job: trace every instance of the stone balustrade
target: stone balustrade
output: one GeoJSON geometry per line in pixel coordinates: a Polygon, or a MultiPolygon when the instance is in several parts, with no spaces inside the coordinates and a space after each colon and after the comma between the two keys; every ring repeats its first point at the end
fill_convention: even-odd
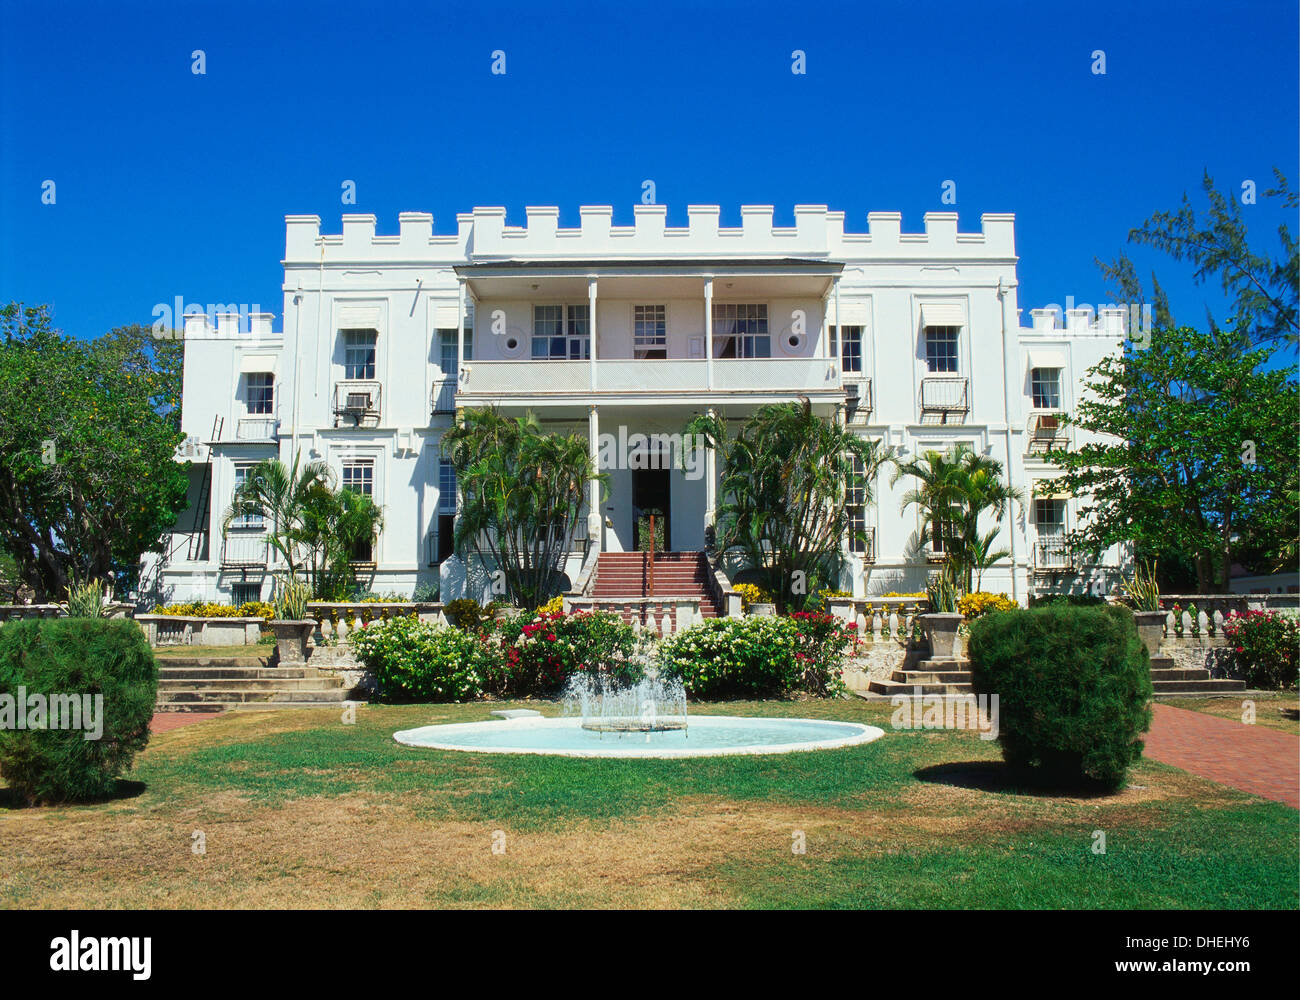
{"type": "Polygon", "coordinates": [[[634,632],[639,635],[646,631],[659,636],[669,636],[703,620],[699,598],[680,597],[676,598],[582,598],[565,596],[565,612],[604,611],[619,615],[630,622],[634,632]]]}
{"type": "Polygon", "coordinates": [[[1160,595],[1161,610],[1166,610],[1165,639],[1221,638],[1223,624],[1230,614],[1243,615],[1250,610],[1300,610],[1300,595],[1254,594],[1222,595],[1191,594],[1187,595],[1160,595]]]}
{"type": "Polygon", "coordinates": [[[259,617],[210,617],[137,614],[134,618],[145,632],[151,646],[186,645],[235,646],[244,645],[256,645],[260,641],[264,620],[259,617]]]}
{"type": "MultiPolygon", "coordinates": [[[[46,604],[0,604],[0,624],[9,621],[66,617],[66,609],[65,605],[45,603],[46,604]]],[[[132,616],[132,605],[125,603],[111,603],[106,606],[109,618],[123,618],[132,616]]]]}
{"type": "Polygon", "coordinates": [[[441,602],[321,602],[308,602],[308,616],[318,621],[317,638],[319,642],[330,643],[345,641],[350,632],[373,622],[415,614],[421,622],[436,622],[447,625],[441,602]]]}

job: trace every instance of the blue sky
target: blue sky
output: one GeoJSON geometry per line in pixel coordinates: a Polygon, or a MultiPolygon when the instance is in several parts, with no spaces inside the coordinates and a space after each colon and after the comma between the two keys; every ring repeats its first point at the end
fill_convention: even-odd
{"type": "MultiPolygon", "coordinates": [[[[720,204],[724,224],[739,224],[742,203],[774,204],[778,222],[792,223],[796,203],[824,203],[847,212],[847,229],[864,232],[868,210],[902,211],[904,231],[921,231],[923,212],[943,209],[941,183],[954,179],[962,231],[978,230],[982,211],[1016,212],[1022,306],[1110,301],[1092,259],[1122,251],[1129,228],[1197,188],[1204,168],[1231,191],[1252,178],[1263,192],[1275,165],[1297,178],[1297,10],[1295,2],[1038,4],[1034,3],[713,4],[283,3],[16,3],[0,0],[0,299],[52,303],[57,325],[80,337],[130,322],[151,322],[156,303],[255,303],[279,315],[284,214],[317,213],[334,233],[345,210],[375,213],[380,232],[395,232],[400,210],[430,211],[444,233],[473,205],[504,205],[519,224],[526,204],[559,205],[562,225],[576,225],[581,204],[613,204],[617,223],[630,223],[643,180],[652,179],[672,224],[685,224],[688,203],[720,204]],[[790,73],[793,49],[807,52],[807,75],[790,73]],[[341,183],[356,181],[357,206],[340,204],[341,183]],[[495,49],[506,51],[507,74],[488,72],[495,49]],[[206,52],[206,75],[190,72],[194,49],[206,52]],[[1091,72],[1094,49],[1106,51],[1106,75],[1091,72]],[[46,179],[56,183],[55,205],[40,203],[46,179]]],[[[1195,287],[1181,265],[1135,250],[1139,264],[1155,265],[1181,319],[1199,322],[1214,291],[1195,287]]],[[[1281,212],[1261,201],[1248,215],[1257,243],[1272,251],[1281,212]]]]}

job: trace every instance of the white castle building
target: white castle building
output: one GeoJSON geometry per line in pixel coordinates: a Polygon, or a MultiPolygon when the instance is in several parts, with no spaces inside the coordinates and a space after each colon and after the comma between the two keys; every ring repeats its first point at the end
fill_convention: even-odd
{"type": "MultiPolygon", "coordinates": [[[[1112,589],[1122,562],[1118,549],[1093,565],[1073,556],[1063,540],[1077,515],[1077,502],[1053,494],[1043,450],[1068,438],[1058,418],[1076,404],[1084,370],[1118,348],[1126,325],[1122,309],[1034,312],[1029,327],[1020,325],[1013,215],[984,214],[979,232],[959,232],[956,213],[927,213],[923,233],[904,233],[899,213],[869,213],[866,232],[847,232],[844,213],[813,205],[795,206],[793,226],[775,226],[771,206],[743,206],[740,227],[721,227],[719,207],[690,206],[687,227],[668,227],[664,206],[637,205],[632,226],[614,225],[612,208],[583,206],[578,228],[560,227],[558,208],[528,208],[525,226],[509,225],[503,208],[477,208],[440,233],[428,213],[401,213],[397,233],[380,235],[372,215],[343,215],[341,234],[322,234],[318,216],[287,216],[281,331],[267,314],[186,315],[182,459],[191,462],[190,505],[161,553],[146,558],[142,598],[240,600],[269,596],[275,563],[264,525],[251,520],[222,533],[221,516],[245,470],[266,457],[324,459],[342,485],[369,492],[385,511],[385,527],[362,570],[371,590],[410,593],[417,585],[440,579],[443,600],[462,595],[468,575],[450,545],[457,498],[454,472],[440,455],[440,440],[461,408],[496,406],[508,413],[534,412],[549,429],[585,432],[611,479],[599,511],[585,511],[565,570],[577,586],[598,554],[637,550],[642,512],[658,513],[670,552],[700,552],[719,497],[716,461],[666,455],[691,416],[709,409],[737,424],[765,403],[808,398],[817,412],[908,456],[963,443],[1000,460],[1027,502],[1005,521],[1001,545],[1013,554],[984,575],[983,590],[1006,591],[1023,603],[1033,592],[1112,589]]],[[[920,590],[940,554],[918,545],[918,513],[899,508],[908,480],[891,485],[888,465],[853,516],[866,530],[868,544],[850,544],[842,586],[859,596],[920,590]]]]}

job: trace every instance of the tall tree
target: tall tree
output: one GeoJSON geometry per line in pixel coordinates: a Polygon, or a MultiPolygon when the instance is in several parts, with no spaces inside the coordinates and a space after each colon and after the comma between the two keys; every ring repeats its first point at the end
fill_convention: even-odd
{"type": "Polygon", "coordinates": [[[34,589],[39,600],[60,599],[74,580],[96,577],[112,581],[121,594],[137,580],[141,554],[155,546],[186,504],[187,466],[173,458],[179,441],[180,344],[156,345],[146,327],[122,327],[93,342],[77,341],[52,328],[48,306],[27,307],[13,302],[0,310],[0,547],[12,557],[22,579],[34,589]]]}
{"type": "Polygon", "coordinates": [[[458,552],[475,551],[488,567],[502,572],[507,595],[519,606],[535,607],[561,591],[564,559],[571,546],[588,481],[608,482],[606,475],[597,475],[584,436],[544,433],[534,413],[513,419],[493,408],[466,411],[461,422],[444,435],[442,448],[455,468],[461,497],[456,519],[455,540],[458,552]]]}
{"type": "Polygon", "coordinates": [[[720,550],[736,549],[743,553],[749,567],[758,572],[783,607],[799,604],[819,589],[836,583],[844,540],[850,536],[849,500],[852,495],[868,504],[877,469],[888,453],[875,441],[858,436],[837,423],[817,416],[806,398],[798,402],[771,404],[757,409],[733,438],[717,416],[700,415],[687,424],[686,433],[703,435],[706,446],[719,452],[723,461],[717,519],[717,545],[720,550]]]}
{"type": "MultiPolygon", "coordinates": [[[[1186,193],[1177,212],[1158,211],[1129,233],[1130,243],[1152,247],[1179,261],[1191,264],[1196,282],[1217,281],[1230,304],[1231,314],[1219,320],[1208,316],[1210,332],[1243,339],[1256,345],[1286,345],[1294,349],[1300,336],[1300,319],[1296,310],[1300,301],[1300,250],[1285,221],[1278,228],[1279,252],[1274,256],[1251,245],[1240,200],[1233,194],[1220,191],[1206,171],[1201,182],[1208,205],[1199,215],[1186,193]]],[[[1111,263],[1097,262],[1103,273],[1127,300],[1140,303],[1147,300],[1131,259],[1122,254],[1111,263]]],[[[1262,193],[1293,213],[1299,202],[1286,177],[1274,167],[1275,186],[1262,193]]],[[[1173,327],[1168,301],[1152,275],[1155,324],[1173,327]]]]}
{"type": "Polygon", "coordinates": [[[1295,471],[1300,462],[1300,401],[1295,380],[1284,371],[1263,369],[1271,351],[1265,348],[1242,349],[1238,341],[1184,327],[1154,330],[1145,350],[1129,342],[1123,354],[1106,358],[1088,371],[1081,400],[1068,422],[1109,437],[1076,448],[1051,451],[1047,458],[1065,471],[1053,484],[1084,500],[1073,542],[1094,553],[1112,545],[1132,541],[1145,553],[1179,552],[1193,562],[1198,592],[1225,590],[1235,554],[1249,537],[1270,539],[1273,552],[1294,544],[1297,526],[1295,471]]]}

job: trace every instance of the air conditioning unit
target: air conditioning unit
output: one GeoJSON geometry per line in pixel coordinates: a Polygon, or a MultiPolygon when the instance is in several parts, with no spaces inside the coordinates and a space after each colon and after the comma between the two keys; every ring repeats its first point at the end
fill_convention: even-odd
{"type": "Polygon", "coordinates": [[[844,391],[847,400],[856,402],[859,398],[860,394],[860,384],[853,381],[846,381],[844,384],[844,391]]]}
{"type": "Polygon", "coordinates": [[[368,392],[348,392],[346,395],[344,409],[347,412],[368,412],[371,408],[371,394],[368,392]]]}

